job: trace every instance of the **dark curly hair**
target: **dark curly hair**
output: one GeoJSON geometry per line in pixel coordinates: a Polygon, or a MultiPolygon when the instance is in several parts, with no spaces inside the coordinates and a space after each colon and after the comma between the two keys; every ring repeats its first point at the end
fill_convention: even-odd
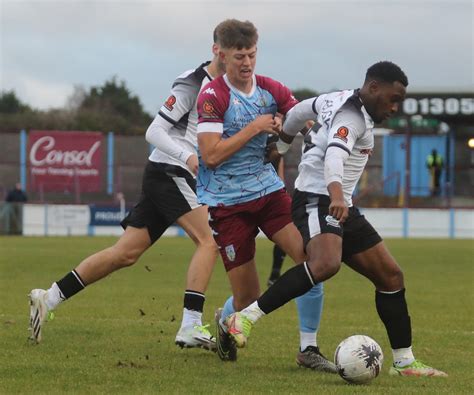
{"type": "Polygon", "coordinates": [[[389,61],[381,61],[374,64],[368,68],[365,79],[365,82],[369,82],[371,80],[376,80],[391,83],[397,81],[406,87],[408,86],[408,79],[406,75],[399,66],[389,61]]]}

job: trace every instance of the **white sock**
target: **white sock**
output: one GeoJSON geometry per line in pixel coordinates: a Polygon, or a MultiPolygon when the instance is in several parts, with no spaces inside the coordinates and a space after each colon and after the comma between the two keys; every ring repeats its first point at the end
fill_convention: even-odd
{"type": "Polygon", "coordinates": [[[246,308],[241,311],[241,313],[247,317],[252,323],[254,323],[260,318],[266,314],[259,308],[257,300],[250,305],[246,308]]]}
{"type": "Polygon", "coordinates": [[[312,346],[317,347],[317,340],[316,335],[317,337],[317,332],[301,332],[300,330],[300,351],[304,351],[308,346],[312,346]]]}
{"type": "Polygon", "coordinates": [[[49,310],[53,310],[66,298],[62,294],[58,286],[55,281],[52,285],[46,292],[45,303],[47,306],[49,310]]]}
{"type": "Polygon", "coordinates": [[[183,308],[183,316],[182,320],[181,327],[192,326],[196,325],[201,326],[202,324],[202,312],[200,312],[193,310],[189,310],[185,308],[183,308]]]}
{"type": "Polygon", "coordinates": [[[394,364],[397,367],[403,367],[408,365],[415,361],[415,359],[412,351],[412,347],[411,346],[407,348],[393,349],[392,349],[394,364]]]}

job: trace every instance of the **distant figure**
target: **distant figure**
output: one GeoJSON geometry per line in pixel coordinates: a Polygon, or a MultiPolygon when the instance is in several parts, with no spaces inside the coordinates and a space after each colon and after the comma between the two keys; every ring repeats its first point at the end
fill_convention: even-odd
{"type": "Polygon", "coordinates": [[[22,234],[22,206],[27,200],[27,196],[25,192],[21,189],[21,183],[18,182],[13,189],[9,191],[5,200],[7,203],[6,207],[7,211],[6,223],[7,233],[10,234],[15,234],[17,235],[22,234]]]}
{"type": "Polygon", "coordinates": [[[16,203],[20,202],[22,203],[26,202],[28,198],[27,197],[26,193],[22,190],[21,185],[21,183],[16,183],[14,189],[13,189],[8,193],[6,198],[6,202],[16,203]]]}
{"type": "Polygon", "coordinates": [[[440,180],[443,168],[443,159],[438,153],[436,149],[433,149],[431,153],[427,157],[426,161],[426,165],[430,173],[431,179],[430,186],[431,196],[439,196],[441,191],[440,184],[440,180]]]}

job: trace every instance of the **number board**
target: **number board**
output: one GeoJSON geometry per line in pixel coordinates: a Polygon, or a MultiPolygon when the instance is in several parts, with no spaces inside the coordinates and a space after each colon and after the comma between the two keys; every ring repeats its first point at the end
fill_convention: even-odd
{"type": "Polygon", "coordinates": [[[438,117],[474,117],[474,93],[458,94],[444,94],[408,94],[401,107],[401,114],[410,116],[411,115],[418,115],[438,117]]]}

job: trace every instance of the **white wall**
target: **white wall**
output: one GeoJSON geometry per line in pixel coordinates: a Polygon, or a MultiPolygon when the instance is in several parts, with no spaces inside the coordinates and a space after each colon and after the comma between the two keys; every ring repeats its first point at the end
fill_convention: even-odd
{"type": "MultiPolygon", "coordinates": [[[[436,238],[465,238],[474,239],[474,210],[464,209],[361,209],[361,211],[376,229],[382,237],[391,238],[411,237],[436,238]]],[[[122,229],[117,226],[89,226],[90,220],[90,213],[88,205],[45,205],[25,204],[23,218],[23,234],[28,236],[59,235],[122,235],[122,229]]],[[[175,236],[184,234],[181,228],[171,227],[163,236],[175,236]]]]}

